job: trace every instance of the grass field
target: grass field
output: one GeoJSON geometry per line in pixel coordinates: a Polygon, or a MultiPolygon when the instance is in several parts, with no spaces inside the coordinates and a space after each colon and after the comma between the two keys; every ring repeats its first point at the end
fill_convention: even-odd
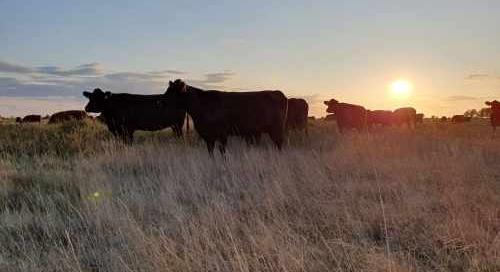
{"type": "Polygon", "coordinates": [[[0,271],[500,271],[500,136],[491,139],[491,129],[485,120],[473,120],[472,123],[457,125],[426,122],[414,132],[396,128],[378,129],[369,133],[338,135],[335,123],[315,121],[311,124],[309,139],[291,134],[289,145],[279,153],[267,142],[257,147],[249,147],[237,139],[230,141],[225,157],[210,158],[203,143],[193,135],[185,141],[175,139],[169,132],[137,133],[137,143],[129,147],[115,142],[102,125],[92,122],[57,125],[18,125],[6,122],[0,126],[0,271]]]}

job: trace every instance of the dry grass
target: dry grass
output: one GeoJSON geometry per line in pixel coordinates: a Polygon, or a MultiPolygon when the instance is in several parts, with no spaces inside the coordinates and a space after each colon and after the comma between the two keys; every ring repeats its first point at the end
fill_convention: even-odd
{"type": "Polygon", "coordinates": [[[184,142],[173,139],[168,133],[142,133],[136,145],[130,147],[113,142],[101,126],[93,123],[52,126],[28,126],[0,125],[0,271],[500,271],[500,138],[491,139],[489,127],[483,122],[477,121],[468,125],[425,124],[414,133],[396,129],[382,130],[366,134],[337,135],[334,124],[317,122],[311,125],[309,141],[294,135],[284,152],[276,152],[270,144],[249,148],[238,140],[231,141],[226,157],[209,158],[204,146],[194,139],[184,142]]]}

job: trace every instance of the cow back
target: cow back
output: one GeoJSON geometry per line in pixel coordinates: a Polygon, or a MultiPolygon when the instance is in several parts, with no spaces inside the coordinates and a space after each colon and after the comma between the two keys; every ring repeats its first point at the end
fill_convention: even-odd
{"type": "Polygon", "coordinates": [[[284,131],[287,109],[287,99],[281,91],[237,92],[204,91],[188,86],[187,106],[188,112],[193,118],[195,128],[202,137],[211,138],[225,137],[233,133],[238,135],[247,136],[274,131],[284,131]]]}
{"type": "Polygon", "coordinates": [[[66,111],[58,112],[50,116],[48,124],[53,124],[60,123],[62,122],[74,120],[81,120],[86,119],[87,115],[85,111],[77,110],[68,110],[70,111],[66,111]]]}

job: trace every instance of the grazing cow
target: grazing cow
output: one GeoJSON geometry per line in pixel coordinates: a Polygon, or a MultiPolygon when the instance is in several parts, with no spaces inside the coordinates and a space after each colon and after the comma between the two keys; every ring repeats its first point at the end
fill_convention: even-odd
{"type": "Polygon", "coordinates": [[[416,122],[417,124],[421,124],[423,123],[424,115],[423,113],[420,113],[416,114],[416,122]]]}
{"type": "Polygon", "coordinates": [[[186,112],[185,110],[164,107],[165,95],[140,95],[121,93],[104,92],[100,89],[95,89],[92,93],[83,91],[83,95],[89,99],[89,101],[85,108],[86,112],[101,113],[106,124],[111,133],[129,143],[133,141],[133,135],[134,131],[139,130],[153,131],[171,127],[178,137],[182,137],[182,129],[186,112]]]}
{"type": "Polygon", "coordinates": [[[286,125],[286,130],[303,130],[306,135],[308,134],[308,104],[304,99],[290,98],[288,101],[288,107],[286,125]]]}
{"type": "Polygon", "coordinates": [[[366,128],[366,109],[362,106],[344,103],[339,103],[336,99],[332,99],[329,101],[324,101],[324,104],[328,106],[327,113],[331,113],[335,114],[336,119],[338,128],[341,133],[346,129],[356,129],[360,132],[366,128]]]}
{"type": "Polygon", "coordinates": [[[228,136],[237,135],[247,139],[257,137],[266,132],[280,150],[285,137],[285,125],[287,113],[287,97],[280,91],[236,92],[227,92],[212,90],[203,90],[188,85],[178,78],[175,82],[170,81],[166,94],[166,103],[170,106],[186,110],[193,120],[194,126],[199,135],[206,143],[209,154],[213,154],[216,142],[220,142],[219,151],[224,154],[228,136]]]}
{"type": "Polygon", "coordinates": [[[67,111],[64,111],[58,112],[50,116],[49,119],[48,123],[51,124],[55,124],[73,120],[82,120],[88,117],[87,113],[85,111],[77,110],[71,110],[67,111]]]}
{"type": "Polygon", "coordinates": [[[24,117],[23,117],[21,121],[21,123],[40,123],[42,118],[41,115],[28,115],[24,117]]]}
{"type": "Polygon", "coordinates": [[[368,128],[369,127],[373,127],[379,125],[386,127],[384,126],[390,126],[393,122],[393,113],[392,111],[384,110],[378,110],[370,111],[372,110],[367,110],[367,115],[366,120],[368,128]]]}
{"type": "Polygon", "coordinates": [[[500,102],[496,100],[490,102],[489,101],[485,102],[485,104],[491,107],[490,121],[493,129],[493,133],[495,133],[497,125],[498,126],[500,126],[500,102]]]}
{"type": "Polygon", "coordinates": [[[416,111],[414,108],[410,107],[403,107],[405,108],[401,108],[394,110],[393,114],[394,116],[394,124],[398,126],[400,126],[405,124],[409,127],[407,128],[413,129],[415,128],[416,120],[416,111]]]}
{"type": "Polygon", "coordinates": [[[472,117],[468,117],[463,115],[455,115],[451,118],[451,122],[455,124],[459,123],[470,122],[471,118],[472,117]]]}

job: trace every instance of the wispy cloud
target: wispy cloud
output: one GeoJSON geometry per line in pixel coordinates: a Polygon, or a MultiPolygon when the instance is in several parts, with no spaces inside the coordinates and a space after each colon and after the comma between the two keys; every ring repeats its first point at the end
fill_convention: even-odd
{"type": "Polygon", "coordinates": [[[466,76],[466,79],[469,80],[478,80],[487,79],[489,78],[489,74],[483,73],[473,73],[475,74],[470,74],[466,76]]]}
{"type": "Polygon", "coordinates": [[[235,74],[234,72],[230,71],[223,71],[225,72],[209,73],[208,73],[204,75],[204,79],[186,79],[187,83],[194,86],[210,89],[211,88],[221,88],[225,87],[222,84],[227,81],[231,79],[235,74]]]}
{"type": "Polygon", "coordinates": [[[445,100],[452,101],[465,101],[474,100],[478,99],[476,97],[461,95],[454,95],[456,96],[451,96],[447,97],[447,99],[445,100]]]}
{"type": "Polygon", "coordinates": [[[21,65],[15,64],[5,61],[0,60],[0,72],[9,73],[18,73],[23,74],[30,73],[34,72],[32,68],[26,67],[21,65]]]}
{"type": "Polygon", "coordinates": [[[103,69],[99,63],[90,63],[88,64],[84,64],[72,69],[66,70],[60,67],[56,66],[46,66],[38,67],[34,70],[38,73],[61,76],[95,76],[103,74],[103,69]]]}

